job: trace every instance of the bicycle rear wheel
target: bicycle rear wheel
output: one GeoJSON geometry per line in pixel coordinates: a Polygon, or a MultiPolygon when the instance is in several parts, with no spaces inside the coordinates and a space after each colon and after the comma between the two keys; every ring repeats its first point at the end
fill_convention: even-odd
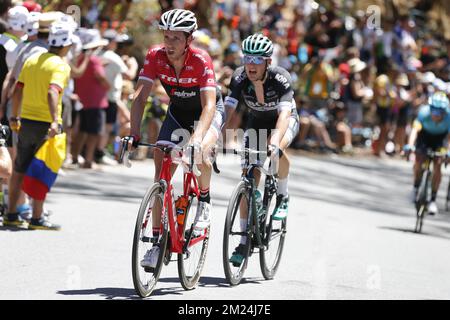
{"type": "MultiPolygon", "coordinates": [[[[210,228],[209,226],[200,237],[205,236],[203,240],[198,241],[199,237],[191,236],[190,244],[187,249],[187,252],[178,255],[178,270],[179,278],[183,288],[186,290],[191,290],[195,288],[200,278],[202,269],[204,265],[209,242],[210,228]]],[[[188,208],[185,217],[183,228],[183,233],[186,239],[188,237],[195,219],[198,205],[198,198],[191,195],[188,208]]]]}
{"type": "Polygon", "coordinates": [[[263,276],[267,280],[273,279],[279,266],[284,246],[287,223],[287,218],[280,221],[273,220],[272,217],[277,207],[276,200],[276,196],[272,195],[269,199],[268,203],[268,207],[264,216],[260,217],[261,221],[260,233],[263,240],[263,248],[260,248],[260,265],[263,276]]]}
{"type": "Polygon", "coordinates": [[[139,296],[144,297],[148,297],[154,289],[159,278],[163,263],[164,256],[167,249],[168,231],[168,226],[166,214],[162,214],[161,233],[159,239],[154,239],[153,234],[152,221],[153,223],[152,211],[156,204],[159,208],[163,208],[164,194],[159,183],[155,183],[146,193],[141,203],[136,222],[133,241],[132,258],[132,274],[134,287],[139,296]],[[152,242],[159,246],[160,250],[157,264],[154,269],[144,269],[140,264],[145,254],[152,246],[152,242]]]}
{"type": "Polygon", "coordinates": [[[228,206],[224,230],[223,247],[223,263],[225,275],[228,282],[233,286],[238,285],[242,279],[247,266],[250,253],[250,248],[251,238],[249,232],[242,232],[240,224],[240,205],[242,200],[244,205],[249,207],[249,194],[245,182],[241,181],[234,190],[228,206]],[[246,236],[246,242],[245,246],[244,259],[238,267],[229,261],[235,248],[240,244],[241,236],[246,236]]]}

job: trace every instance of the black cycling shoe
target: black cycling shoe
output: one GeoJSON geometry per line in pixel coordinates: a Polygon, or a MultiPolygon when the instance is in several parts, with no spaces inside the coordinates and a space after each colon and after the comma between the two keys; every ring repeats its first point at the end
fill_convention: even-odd
{"type": "Polygon", "coordinates": [[[245,253],[246,245],[244,244],[239,244],[235,249],[230,259],[229,260],[235,268],[236,267],[240,267],[245,258],[245,253]]]}
{"type": "Polygon", "coordinates": [[[23,219],[22,219],[18,213],[9,213],[3,216],[3,226],[8,227],[12,227],[23,228],[27,227],[28,223],[23,219]]]}

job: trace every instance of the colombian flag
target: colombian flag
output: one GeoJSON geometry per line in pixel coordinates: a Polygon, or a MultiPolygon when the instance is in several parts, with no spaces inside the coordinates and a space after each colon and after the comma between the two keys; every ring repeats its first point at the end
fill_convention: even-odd
{"type": "Polygon", "coordinates": [[[54,138],[50,138],[43,144],[35,155],[25,175],[22,187],[23,191],[32,198],[38,200],[45,200],[47,194],[56,180],[57,174],[62,165],[66,155],[66,134],[64,133],[55,136],[54,138]]]}

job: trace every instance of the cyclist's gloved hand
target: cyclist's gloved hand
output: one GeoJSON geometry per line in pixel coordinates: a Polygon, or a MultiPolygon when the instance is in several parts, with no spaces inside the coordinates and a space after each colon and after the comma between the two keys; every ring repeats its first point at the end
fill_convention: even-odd
{"type": "Polygon", "coordinates": [[[124,150],[131,150],[137,148],[139,144],[140,140],[140,136],[138,135],[129,135],[131,136],[126,136],[122,138],[122,142],[125,147],[126,145],[126,149],[124,150]]]}
{"type": "Polygon", "coordinates": [[[415,147],[408,144],[407,144],[405,145],[404,145],[403,149],[405,156],[407,160],[408,162],[409,160],[410,154],[415,151],[415,147]]]}

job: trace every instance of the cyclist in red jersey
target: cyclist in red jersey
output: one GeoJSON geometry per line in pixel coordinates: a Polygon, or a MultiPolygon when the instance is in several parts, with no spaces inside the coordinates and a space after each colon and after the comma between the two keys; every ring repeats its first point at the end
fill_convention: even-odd
{"type": "MultiPolygon", "coordinates": [[[[161,16],[158,27],[164,31],[164,44],[151,48],[148,53],[137,83],[131,111],[131,136],[127,137],[131,148],[136,146],[140,139],[140,127],[146,102],[156,78],[160,80],[171,100],[166,118],[161,128],[157,143],[161,144],[182,146],[187,144],[193,147],[197,153],[203,152],[202,163],[198,166],[202,173],[198,178],[200,190],[200,196],[196,219],[198,219],[197,227],[200,231],[209,226],[211,206],[209,191],[212,166],[205,153],[217,142],[224,122],[224,109],[220,91],[216,89],[216,84],[211,57],[204,51],[190,46],[193,39],[192,33],[197,29],[197,23],[194,13],[187,10],[175,9],[166,12],[161,16]]],[[[140,266],[153,268],[156,264],[160,249],[155,245],[145,256],[140,266]]],[[[159,179],[164,154],[160,150],[155,149],[154,159],[155,167],[155,181],[159,179]]],[[[153,235],[158,236],[161,214],[154,207],[153,214],[154,228],[153,235]]],[[[175,171],[176,165],[171,170],[175,171]]]]}

